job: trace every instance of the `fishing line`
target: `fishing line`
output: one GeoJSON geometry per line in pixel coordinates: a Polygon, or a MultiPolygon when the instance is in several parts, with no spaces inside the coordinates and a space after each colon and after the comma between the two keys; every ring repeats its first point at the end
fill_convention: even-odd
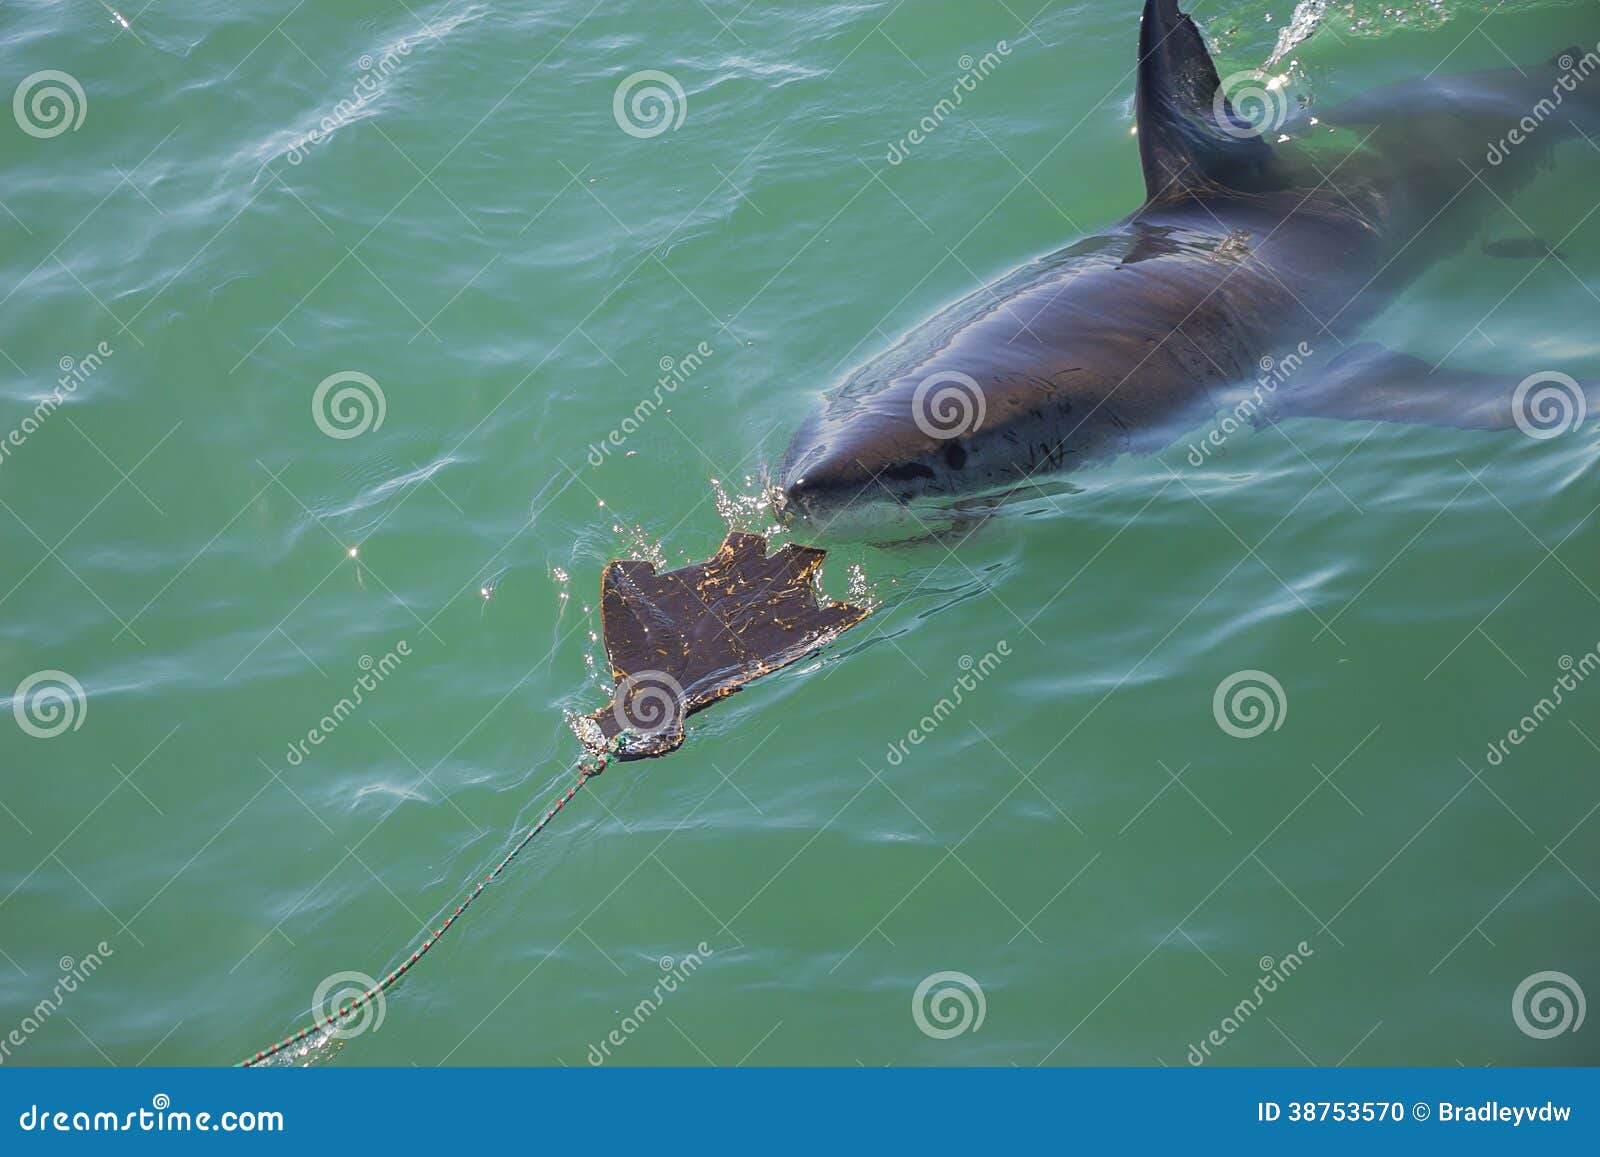
{"type": "Polygon", "coordinates": [[[239,1067],[251,1067],[336,1024],[389,989],[429,951],[510,863],[547,825],[584,786],[589,779],[601,773],[609,762],[610,752],[600,752],[593,765],[581,765],[578,778],[567,790],[522,837],[493,869],[474,888],[437,929],[432,931],[409,957],[363,994],[325,1017],[262,1049],[239,1063],[239,1067]]]}

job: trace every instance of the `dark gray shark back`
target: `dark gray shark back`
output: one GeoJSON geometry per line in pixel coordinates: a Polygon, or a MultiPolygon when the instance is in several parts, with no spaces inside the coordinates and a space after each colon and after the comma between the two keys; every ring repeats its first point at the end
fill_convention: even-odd
{"type": "MultiPolygon", "coordinates": [[[[1002,486],[1028,476],[1132,450],[1190,407],[1212,405],[1228,385],[1255,376],[1262,353],[1320,335],[1323,317],[1346,303],[1349,284],[1376,273],[1380,258],[1350,214],[1306,214],[1303,193],[1238,201],[1214,200],[1202,209],[1153,204],[1117,228],[1041,259],[972,294],[907,334],[898,344],[852,373],[793,442],[782,467],[787,480],[810,477],[825,485],[868,488],[878,472],[884,497],[910,489],[931,497],[1002,486]],[[981,396],[982,422],[964,430],[981,396]],[[872,453],[851,454],[865,440],[872,453]],[[947,413],[937,412],[942,391],[947,413]]],[[[1343,321],[1352,330],[1364,319],[1351,312],[1343,321]]]]}

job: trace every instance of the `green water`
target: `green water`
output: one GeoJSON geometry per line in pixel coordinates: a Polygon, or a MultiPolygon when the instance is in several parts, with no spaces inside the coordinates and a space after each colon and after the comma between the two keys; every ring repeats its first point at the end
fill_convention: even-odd
{"type": "MultiPolygon", "coordinates": [[[[726,528],[712,484],[751,497],[820,391],[948,301],[1134,208],[1142,194],[1131,127],[1133,0],[1035,6],[971,0],[815,5],[758,2],[153,4],[117,22],[97,4],[13,0],[0,9],[0,72],[7,92],[41,69],[69,72],[85,93],[81,126],[43,138],[2,117],[0,427],[20,430],[71,360],[82,380],[0,462],[0,695],[44,670],[68,673],[69,715],[0,726],[0,1028],[6,1064],[226,1064],[302,1023],[325,976],[394,968],[567,784],[577,746],[562,717],[606,701],[594,595],[606,559],[647,549],[674,563],[707,555],[726,528]],[[613,116],[618,84],[641,69],[666,70],[684,89],[681,126],[634,137],[613,116]],[[384,419],[356,437],[327,437],[312,416],[318,383],[348,370],[378,383],[384,419]],[[885,156],[1001,40],[1009,54],[901,165],[885,156]],[[701,342],[711,351],[632,433],[622,423],[701,342]],[[315,745],[306,740],[364,673],[373,689],[315,745]]],[[[696,717],[686,748],[665,761],[615,767],[590,786],[386,1000],[381,1026],[297,1059],[340,1064],[588,1064],[600,1042],[624,1064],[1181,1064],[1212,1031],[1214,1064],[1576,1064],[1597,1059],[1595,1026],[1538,1040],[1517,1028],[1512,996],[1525,977],[1553,970],[1600,994],[1600,679],[1583,685],[1496,765],[1486,754],[1600,638],[1594,427],[1555,438],[1304,420],[1232,437],[1222,458],[1195,469],[1183,451],[1113,463],[1008,509],[961,545],[841,546],[825,567],[830,592],[860,563],[883,606],[830,651],[696,717]],[[982,987],[983,1023],[946,1039],[921,1032],[911,1008],[919,982],[953,970],[982,987]],[[1280,683],[1276,730],[1235,739],[1212,714],[1218,684],[1251,669],[1280,683]],[[966,673],[960,708],[923,723],[966,673]],[[687,979],[658,994],[664,956],[687,979]]],[[[1485,236],[1523,237],[1514,209],[1566,260],[1490,260],[1471,237],[1373,327],[1385,344],[1464,365],[1599,375],[1597,158],[1579,142],[1485,236]]],[[[1573,39],[1574,5],[1449,2],[1392,13],[1358,3],[1294,52],[1296,92],[1330,103],[1377,80],[1541,60],[1573,39]]],[[[1261,63],[1290,5],[1209,0],[1197,7],[1227,73],[1261,63]]]]}

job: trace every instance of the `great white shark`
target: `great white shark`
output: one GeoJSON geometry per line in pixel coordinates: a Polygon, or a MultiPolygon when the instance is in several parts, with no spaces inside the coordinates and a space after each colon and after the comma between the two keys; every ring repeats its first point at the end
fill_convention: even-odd
{"type": "Polygon", "coordinates": [[[1483,220],[1506,207],[1557,147],[1600,135],[1600,19],[1586,41],[1539,66],[1433,77],[1385,86],[1299,124],[1270,125],[1272,142],[1231,102],[1196,24],[1171,0],[1145,0],[1139,36],[1135,129],[1148,199],[1123,222],[1015,271],[938,314],[847,378],[797,432],[782,461],[777,507],[818,533],[875,532],[896,520],[926,530],[963,498],[1013,492],[1035,480],[1131,451],[1161,449],[1204,414],[1215,415],[1268,365],[1292,364],[1295,372],[1271,398],[1275,415],[1388,420],[1499,430],[1574,414],[1600,402],[1594,388],[1551,371],[1539,377],[1448,370],[1356,340],[1362,328],[1407,284],[1441,257],[1458,251],[1483,220]]]}

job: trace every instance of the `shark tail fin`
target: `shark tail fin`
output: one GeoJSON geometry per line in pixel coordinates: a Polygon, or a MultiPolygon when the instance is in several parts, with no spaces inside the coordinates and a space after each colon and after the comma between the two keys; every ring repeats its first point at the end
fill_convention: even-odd
{"type": "Polygon", "coordinates": [[[1270,90],[1265,76],[1253,73],[1239,74],[1223,84],[1194,20],[1178,9],[1177,0],[1146,0],[1141,24],[1136,95],[1137,131],[1148,199],[1153,202],[1177,199],[1212,188],[1252,191],[1265,187],[1274,152],[1260,136],[1271,128],[1280,95],[1270,90]],[[1229,96],[1236,81],[1239,99],[1266,111],[1263,119],[1243,117],[1229,96]]]}

